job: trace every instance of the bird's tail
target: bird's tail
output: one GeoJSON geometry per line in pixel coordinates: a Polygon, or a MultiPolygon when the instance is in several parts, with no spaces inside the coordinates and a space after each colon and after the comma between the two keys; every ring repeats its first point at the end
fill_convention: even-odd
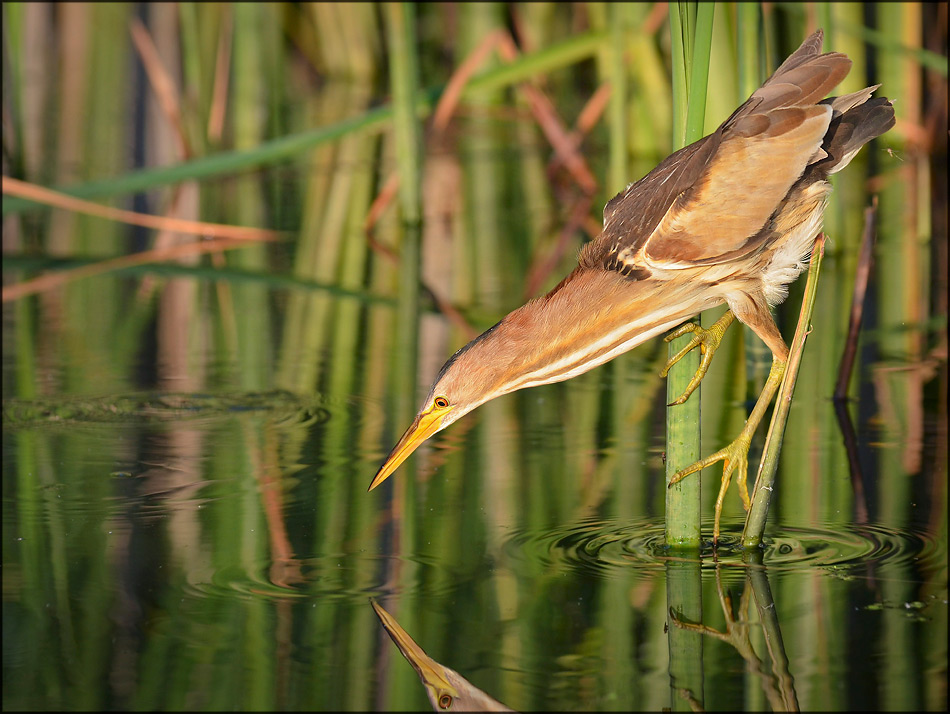
{"type": "Polygon", "coordinates": [[[862,146],[884,133],[894,126],[895,120],[893,105],[886,97],[870,97],[877,86],[873,86],[851,94],[826,99],[822,103],[830,104],[833,111],[832,118],[821,148],[827,156],[816,162],[812,166],[825,175],[833,174],[845,168],[862,146]]]}

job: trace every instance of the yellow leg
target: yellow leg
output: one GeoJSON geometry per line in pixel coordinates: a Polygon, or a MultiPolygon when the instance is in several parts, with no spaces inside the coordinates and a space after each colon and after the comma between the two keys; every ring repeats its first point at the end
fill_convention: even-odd
{"type": "Polygon", "coordinates": [[[698,386],[708,370],[713,355],[718,348],[727,329],[734,319],[733,311],[728,310],[710,328],[703,328],[698,324],[690,322],[685,323],[665,337],[664,341],[668,342],[690,332],[694,333],[692,340],[674,356],[670,358],[660,374],[661,377],[666,377],[670,369],[675,364],[694,348],[699,347],[702,355],[701,363],[695,374],[688,384],[683,394],[667,406],[683,404],[698,386]]]}
{"type": "Polygon", "coordinates": [[[720,529],[720,517],[724,498],[733,473],[737,472],[737,485],[744,507],[747,511],[751,505],[747,488],[748,454],[752,437],[777,391],[783,378],[787,361],[773,357],[772,366],[764,387],[751,413],[737,439],[724,448],[678,472],[670,479],[669,486],[696,472],[719,461],[723,461],[723,473],[721,487],[716,501],[713,539],[714,543],[718,541],[720,529]]]}

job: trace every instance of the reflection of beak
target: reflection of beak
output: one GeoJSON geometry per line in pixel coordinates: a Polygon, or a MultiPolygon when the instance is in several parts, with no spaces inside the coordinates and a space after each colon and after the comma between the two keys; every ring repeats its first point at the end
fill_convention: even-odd
{"type": "Polygon", "coordinates": [[[436,694],[435,701],[439,702],[443,701],[443,695],[448,695],[454,699],[459,697],[459,693],[447,679],[445,673],[445,668],[426,654],[414,641],[391,615],[372,599],[370,601],[383,626],[403,655],[416,670],[425,685],[436,694]]]}
{"type": "Polygon", "coordinates": [[[372,491],[395,471],[402,462],[424,441],[439,430],[445,413],[435,414],[430,412],[417,415],[412,424],[392,450],[386,460],[382,465],[367,490],[372,491]]]}
{"type": "Polygon", "coordinates": [[[472,711],[477,712],[514,711],[473,685],[456,672],[429,657],[412,639],[391,615],[371,598],[370,602],[385,629],[402,654],[416,671],[424,686],[431,705],[436,712],[452,711],[467,712],[472,711]]]}

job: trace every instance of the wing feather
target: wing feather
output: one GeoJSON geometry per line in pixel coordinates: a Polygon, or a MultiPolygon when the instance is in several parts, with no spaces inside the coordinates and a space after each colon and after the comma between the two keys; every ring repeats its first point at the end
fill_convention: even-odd
{"type": "Polygon", "coordinates": [[[762,230],[808,164],[825,157],[821,147],[834,107],[820,102],[848,73],[852,62],[841,53],[820,54],[823,35],[819,29],[785,60],[772,76],[713,133],[669,156],[646,176],[616,196],[604,208],[604,232],[581,251],[580,266],[613,270],[635,277],[654,268],[676,268],[724,262],[756,249],[769,232],[762,230]]]}
{"type": "Polygon", "coordinates": [[[675,199],[642,248],[642,256],[650,267],[676,268],[725,262],[755,248],[755,238],[819,149],[831,118],[831,106],[804,107],[778,109],[763,115],[753,115],[752,119],[768,118],[765,130],[751,136],[731,133],[722,142],[715,156],[698,181],[675,199]]]}

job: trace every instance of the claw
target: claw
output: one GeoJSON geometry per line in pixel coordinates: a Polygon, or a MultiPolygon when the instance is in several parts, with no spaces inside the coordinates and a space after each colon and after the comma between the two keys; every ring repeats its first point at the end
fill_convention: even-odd
{"type": "Polygon", "coordinates": [[[720,489],[716,500],[713,539],[714,543],[718,542],[720,531],[720,518],[726,492],[731,482],[733,474],[737,474],[736,483],[744,509],[748,511],[751,506],[747,485],[748,465],[748,453],[751,443],[751,433],[747,436],[743,433],[734,441],[726,447],[695,463],[688,467],[677,472],[670,480],[669,485],[677,483],[687,476],[715,463],[719,461],[723,461],[723,472],[720,489]]]}
{"type": "Polygon", "coordinates": [[[666,377],[670,369],[687,354],[698,346],[702,355],[700,366],[688,384],[683,394],[667,406],[683,404],[696,389],[707,372],[711,363],[712,357],[718,348],[727,329],[734,319],[734,313],[730,310],[725,313],[709,328],[703,328],[699,325],[691,322],[685,323],[665,337],[664,341],[669,342],[691,332],[695,334],[690,342],[675,355],[670,358],[660,374],[661,377],[666,377]]]}
{"type": "Polygon", "coordinates": [[[725,495],[734,473],[737,474],[736,484],[744,507],[747,512],[751,506],[747,485],[748,465],[748,457],[752,436],[760,423],[780,384],[785,370],[786,362],[774,358],[769,376],[752,412],[739,435],[731,444],[679,471],[671,477],[668,486],[677,483],[687,476],[719,461],[723,461],[723,472],[720,490],[716,501],[713,540],[714,544],[718,542],[720,530],[720,517],[725,495]]]}

